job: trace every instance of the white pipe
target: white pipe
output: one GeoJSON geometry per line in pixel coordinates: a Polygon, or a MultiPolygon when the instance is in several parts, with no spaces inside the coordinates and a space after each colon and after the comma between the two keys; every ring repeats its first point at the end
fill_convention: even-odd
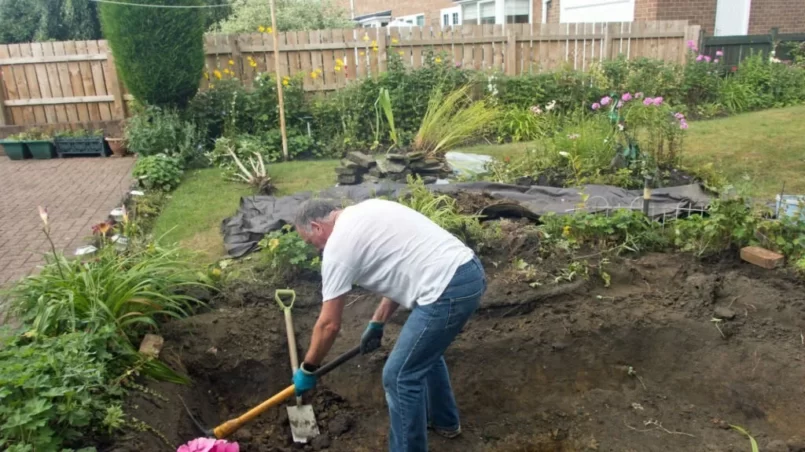
{"type": "Polygon", "coordinates": [[[542,16],[542,24],[547,23],[547,7],[550,0],[542,0],[542,12],[541,10],[542,16]]]}
{"type": "Polygon", "coordinates": [[[350,0],[350,2],[351,18],[354,19],[355,17],[355,11],[354,0],[350,0]]]}

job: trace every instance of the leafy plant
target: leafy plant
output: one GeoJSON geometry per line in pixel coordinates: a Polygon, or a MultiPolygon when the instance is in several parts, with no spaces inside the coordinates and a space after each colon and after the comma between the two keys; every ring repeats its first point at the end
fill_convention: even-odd
{"type": "Polygon", "coordinates": [[[177,111],[155,107],[146,107],[142,112],[127,120],[125,128],[125,136],[127,147],[129,151],[140,156],[150,156],[158,154],[162,154],[180,159],[183,164],[190,163],[201,155],[201,149],[203,145],[203,136],[194,123],[183,121],[177,111]]]}
{"type": "Polygon", "coordinates": [[[104,136],[104,132],[102,129],[92,130],[79,129],[75,130],[62,130],[55,133],[55,136],[61,138],[96,138],[104,136]]]}
{"type": "Polygon", "coordinates": [[[470,85],[466,85],[446,95],[439,90],[431,95],[426,112],[418,132],[414,139],[413,145],[414,149],[425,152],[431,155],[442,155],[457,146],[480,136],[488,125],[493,123],[499,114],[497,108],[489,105],[483,100],[473,102],[469,97],[470,85]]]}
{"type": "Polygon", "coordinates": [[[724,105],[730,114],[735,114],[740,113],[748,109],[750,99],[752,95],[750,87],[745,84],[740,82],[736,77],[728,77],[720,84],[719,95],[720,104],[724,105]]]}
{"type": "Polygon", "coordinates": [[[478,216],[464,214],[460,212],[459,207],[455,199],[447,195],[437,195],[430,191],[419,177],[415,178],[409,174],[407,188],[408,193],[399,198],[400,203],[419,212],[444,229],[450,232],[464,242],[472,246],[481,240],[483,233],[478,216]]]}
{"type": "Polygon", "coordinates": [[[526,109],[520,108],[516,108],[506,109],[497,121],[497,135],[499,143],[510,139],[512,142],[529,141],[544,137],[550,133],[552,124],[548,113],[544,113],[537,107],[531,107],[526,109]]]}
{"type": "Polygon", "coordinates": [[[285,281],[292,275],[296,275],[301,271],[310,271],[319,272],[321,263],[318,254],[314,248],[306,243],[290,225],[286,225],[281,230],[269,232],[258,244],[262,250],[261,254],[267,263],[269,269],[275,277],[285,281]]]}
{"type": "Polygon", "coordinates": [[[38,451],[60,451],[67,447],[84,445],[93,432],[100,433],[110,402],[122,394],[121,388],[108,384],[116,357],[109,348],[115,339],[114,329],[104,328],[94,332],[77,331],[53,337],[41,337],[32,341],[21,337],[12,337],[0,346],[0,447],[9,452],[38,451]]]}
{"type": "MultiPolygon", "coordinates": [[[[124,4],[102,3],[100,9],[103,32],[115,57],[115,62],[121,78],[136,99],[148,105],[184,107],[198,89],[204,65],[203,37],[205,16],[200,8],[177,8],[156,10],[152,8],[131,7],[124,4]]],[[[201,0],[141,0],[141,3],[157,5],[188,6],[201,6],[201,0]]]]}
{"type": "MultiPolygon", "coordinates": [[[[351,28],[354,24],[347,16],[345,10],[330,0],[279,0],[276,5],[276,19],[278,30],[284,31],[293,30],[313,30],[351,28]]],[[[232,4],[233,11],[230,17],[221,23],[218,28],[225,33],[254,33],[261,29],[264,30],[271,25],[270,11],[267,3],[260,0],[238,0],[232,4]]]]}
{"type": "Polygon", "coordinates": [[[144,188],[166,191],[170,191],[176,188],[181,181],[183,171],[179,159],[161,154],[157,154],[138,158],[135,164],[132,174],[144,188]]]}
{"type": "Polygon", "coordinates": [[[59,254],[36,275],[25,279],[13,288],[12,310],[30,327],[31,333],[39,337],[78,331],[95,332],[107,326],[113,327],[130,344],[143,332],[157,329],[161,319],[186,317],[204,303],[187,293],[194,289],[203,289],[209,286],[197,276],[194,265],[181,257],[179,248],[167,248],[151,243],[142,247],[131,247],[124,253],[120,253],[113,247],[105,247],[99,250],[95,259],[89,261],[69,260],[59,254]]]}
{"type": "MultiPolygon", "coordinates": [[[[390,96],[387,88],[381,88],[377,101],[375,102],[376,116],[376,133],[379,133],[380,127],[380,113],[381,109],[385,116],[389,129],[389,135],[394,147],[399,147],[399,139],[395,125],[394,118],[390,96]]],[[[379,144],[376,137],[375,143],[379,144]]]]}
{"type": "Polygon", "coordinates": [[[11,135],[6,139],[14,141],[49,141],[52,137],[49,133],[42,131],[37,128],[32,128],[17,134],[11,135]]]}
{"type": "Polygon", "coordinates": [[[751,452],[759,452],[759,447],[756,440],[754,438],[749,432],[742,427],[737,425],[730,425],[730,427],[740,433],[746,437],[750,440],[751,452]]]}

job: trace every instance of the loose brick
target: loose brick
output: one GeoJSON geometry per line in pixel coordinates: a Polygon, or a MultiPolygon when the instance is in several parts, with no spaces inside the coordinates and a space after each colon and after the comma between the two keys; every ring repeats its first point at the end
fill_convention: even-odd
{"type": "Polygon", "coordinates": [[[158,358],[162,347],[164,343],[163,337],[153,334],[146,334],[141,343],[139,350],[140,353],[154,358],[158,358]]]}
{"type": "Polygon", "coordinates": [[[768,269],[773,269],[783,264],[784,260],[784,256],[763,248],[754,246],[742,248],[741,251],[741,259],[760,267],[768,269]]]}

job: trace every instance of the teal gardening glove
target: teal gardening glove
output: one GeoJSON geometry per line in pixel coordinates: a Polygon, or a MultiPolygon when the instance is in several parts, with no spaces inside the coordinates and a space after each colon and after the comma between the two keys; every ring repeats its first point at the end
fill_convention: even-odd
{"type": "Polygon", "coordinates": [[[367,354],[379,348],[381,344],[383,333],[384,323],[374,321],[370,321],[366,329],[361,337],[360,348],[361,354],[367,354]]]}
{"type": "Polygon", "coordinates": [[[316,386],[317,377],[314,373],[315,371],[315,367],[303,362],[299,369],[296,370],[293,376],[293,383],[295,387],[295,395],[298,397],[316,386]]]}

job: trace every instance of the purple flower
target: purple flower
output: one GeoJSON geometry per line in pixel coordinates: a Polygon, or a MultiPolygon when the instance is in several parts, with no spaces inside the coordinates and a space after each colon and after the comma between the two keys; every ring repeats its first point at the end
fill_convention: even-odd
{"type": "Polygon", "coordinates": [[[696,42],[692,40],[688,40],[690,41],[687,41],[687,46],[690,50],[694,52],[698,52],[698,48],[696,42]]]}
{"type": "Polygon", "coordinates": [[[723,51],[722,50],[718,50],[715,55],[717,56],[715,57],[720,57],[724,55],[723,51]]]}
{"type": "Polygon", "coordinates": [[[679,113],[675,113],[674,116],[675,118],[681,121],[683,121],[685,120],[685,116],[681,113],[677,112],[679,113]]]}
{"type": "Polygon", "coordinates": [[[612,100],[612,98],[608,96],[605,96],[605,97],[601,99],[600,104],[603,106],[605,106],[609,104],[612,100]]]}
{"type": "Polygon", "coordinates": [[[617,108],[621,108],[624,104],[624,103],[621,99],[617,104],[617,108]]]}
{"type": "Polygon", "coordinates": [[[684,120],[683,119],[680,123],[680,129],[684,130],[688,129],[688,123],[684,120]]]}
{"type": "Polygon", "coordinates": [[[635,94],[635,98],[638,99],[640,99],[644,97],[644,93],[640,92],[638,92],[635,94]]]}
{"type": "Polygon", "coordinates": [[[597,103],[593,103],[591,107],[593,111],[594,110],[597,110],[601,108],[601,106],[600,104],[596,102],[597,103]]]}
{"type": "Polygon", "coordinates": [[[633,97],[630,92],[629,94],[628,92],[623,94],[621,99],[622,99],[623,102],[627,102],[633,99],[633,97]]]}
{"type": "Polygon", "coordinates": [[[711,57],[709,56],[704,56],[704,60],[709,63],[711,61],[711,57]]]}
{"type": "Polygon", "coordinates": [[[700,54],[696,57],[696,61],[699,62],[703,61],[704,59],[704,55],[700,54]]]}
{"type": "Polygon", "coordinates": [[[718,62],[719,64],[719,58],[716,58],[712,61],[717,64],[718,62]]]}
{"type": "Polygon", "coordinates": [[[663,97],[657,97],[653,99],[653,104],[656,106],[660,106],[663,102],[663,97]]]}
{"type": "Polygon", "coordinates": [[[648,97],[644,99],[643,104],[647,106],[652,105],[653,103],[653,99],[649,97],[648,97]]]}

